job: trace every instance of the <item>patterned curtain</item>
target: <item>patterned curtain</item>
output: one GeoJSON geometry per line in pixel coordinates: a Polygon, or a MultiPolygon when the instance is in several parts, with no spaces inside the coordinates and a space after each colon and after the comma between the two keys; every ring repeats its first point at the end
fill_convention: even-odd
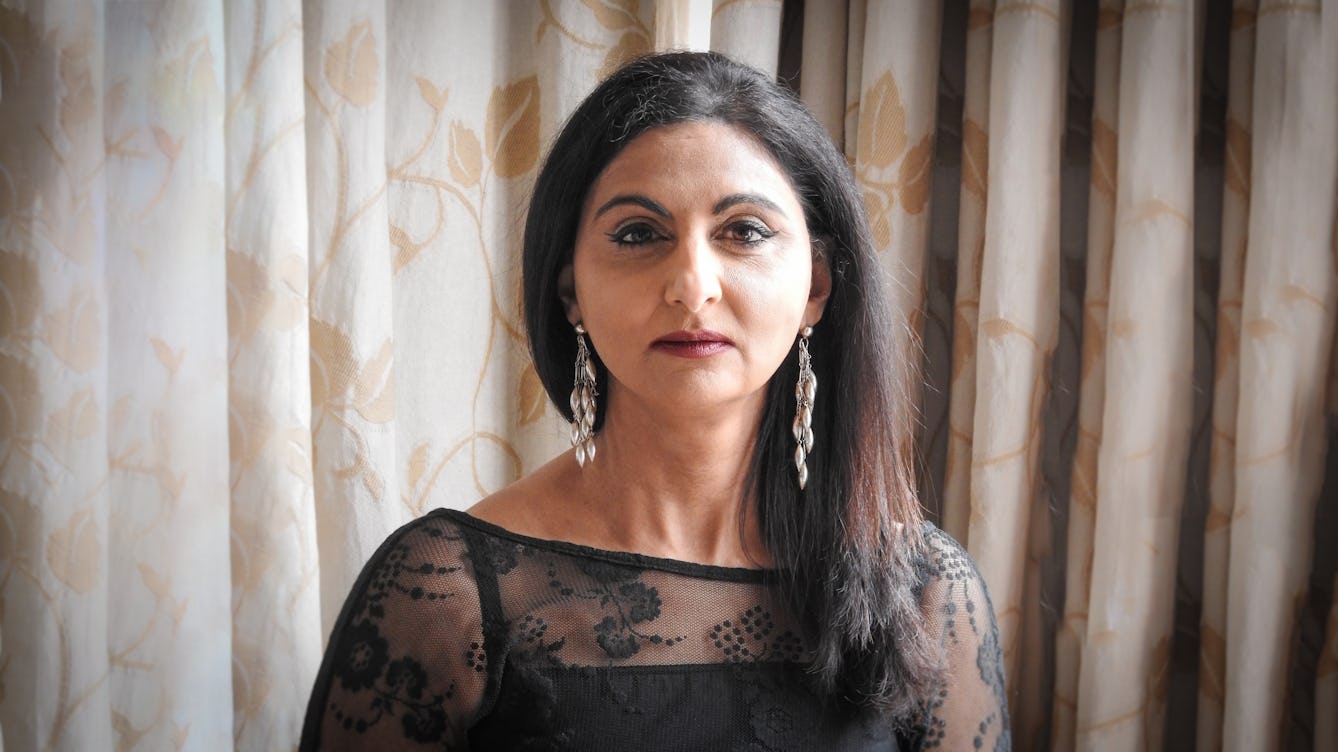
{"type": "Polygon", "coordinates": [[[518,247],[529,187],[546,146],[584,93],[620,62],[656,48],[720,49],[793,85],[843,148],[861,185],[906,335],[923,351],[918,442],[924,501],[932,517],[966,544],[987,578],[1001,625],[1017,746],[1026,749],[1335,749],[1338,740],[1338,450],[1338,7],[1328,0],[1102,0],[1099,5],[1058,0],[540,0],[502,3],[257,0],[0,0],[0,743],[14,750],[292,748],[329,627],[364,560],[394,527],[437,506],[464,508],[564,449],[565,432],[529,364],[520,319],[518,247]]]}

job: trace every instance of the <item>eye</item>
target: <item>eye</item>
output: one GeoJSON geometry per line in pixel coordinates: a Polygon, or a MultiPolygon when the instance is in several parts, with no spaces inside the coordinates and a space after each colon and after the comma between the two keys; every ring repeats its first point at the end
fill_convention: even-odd
{"type": "Polygon", "coordinates": [[[760,222],[753,220],[742,220],[726,225],[725,232],[730,239],[745,245],[755,245],[763,242],[775,236],[778,233],[760,222]]]}
{"type": "Polygon", "coordinates": [[[638,222],[625,225],[607,235],[610,241],[622,246],[640,246],[661,240],[665,237],[652,226],[643,222],[638,222]]]}

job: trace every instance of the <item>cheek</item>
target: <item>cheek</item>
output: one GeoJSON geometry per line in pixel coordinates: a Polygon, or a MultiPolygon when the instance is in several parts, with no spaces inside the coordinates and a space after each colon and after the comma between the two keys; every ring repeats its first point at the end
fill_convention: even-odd
{"type": "Polygon", "coordinates": [[[744,273],[731,283],[741,308],[749,312],[750,316],[769,322],[773,326],[793,324],[796,333],[808,302],[810,271],[806,265],[794,264],[789,267],[763,275],[744,273]]]}

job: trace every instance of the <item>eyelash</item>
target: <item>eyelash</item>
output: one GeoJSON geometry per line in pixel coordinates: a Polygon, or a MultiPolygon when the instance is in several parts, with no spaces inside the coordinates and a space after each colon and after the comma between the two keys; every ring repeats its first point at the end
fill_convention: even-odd
{"type": "MultiPolygon", "coordinates": [[[[638,222],[621,227],[606,236],[610,241],[620,246],[631,247],[644,245],[668,238],[647,224],[638,222]],[[640,239],[632,239],[635,234],[640,239]]],[[[733,233],[735,241],[745,246],[755,246],[772,238],[778,233],[759,222],[742,220],[727,225],[725,229],[733,233]],[[753,233],[756,237],[752,239],[745,239],[740,236],[753,233]]]]}
{"type": "Polygon", "coordinates": [[[664,239],[665,237],[648,224],[639,222],[622,226],[613,232],[607,235],[610,241],[620,246],[631,247],[644,245],[664,239]],[[633,235],[640,236],[640,239],[632,239],[633,235]]]}

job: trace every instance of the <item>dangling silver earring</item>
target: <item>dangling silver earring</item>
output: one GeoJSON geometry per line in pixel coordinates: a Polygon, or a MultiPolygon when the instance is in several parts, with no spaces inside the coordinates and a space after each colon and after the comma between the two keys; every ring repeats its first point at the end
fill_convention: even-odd
{"type": "Polygon", "coordinates": [[[571,442],[576,451],[577,465],[583,467],[587,459],[593,461],[596,451],[593,439],[596,405],[595,371],[585,339],[586,330],[582,324],[578,322],[575,326],[577,337],[577,353],[575,367],[574,385],[570,399],[570,406],[572,411],[571,442]]]}
{"type": "Polygon", "coordinates": [[[800,333],[799,346],[799,374],[795,391],[797,407],[792,429],[796,444],[794,457],[798,475],[798,483],[801,490],[805,488],[808,479],[807,456],[811,453],[814,442],[814,436],[812,428],[812,412],[815,400],[817,381],[811,366],[811,359],[808,347],[808,340],[812,333],[812,328],[806,325],[800,333]]]}

